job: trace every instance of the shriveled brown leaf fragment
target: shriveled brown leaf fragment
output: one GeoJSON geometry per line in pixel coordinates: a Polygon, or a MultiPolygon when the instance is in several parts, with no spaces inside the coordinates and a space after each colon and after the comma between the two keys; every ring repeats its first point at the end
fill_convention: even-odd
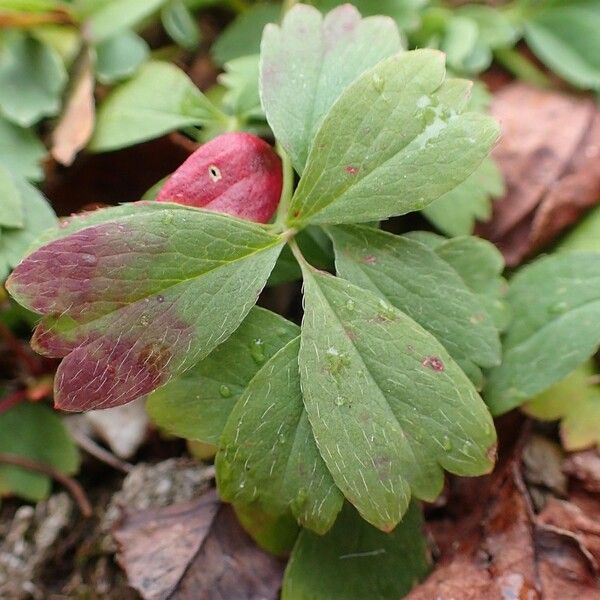
{"type": "Polygon", "coordinates": [[[524,83],[517,82],[504,87],[495,95],[491,109],[493,115],[502,125],[502,137],[493,154],[506,180],[506,196],[494,204],[494,214],[490,222],[479,227],[479,233],[498,245],[510,266],[515,265],[556,238],[565,228],[577,221],[584,212],[600,201],[600,112],[592,99],[559,92],[534,88],[524,83]]]}
{"type": "Polygon", "coordinates": [[[580,452],[574,453],[570,455],[563,465],[564,472],[569,475],[580,481],[582,486],[588,491],[593,493],[600,494],[600,454],[595,450],[587,450],[580,452]]]}
{"type": "Polygon", "coordinates": [[[72,164],[78,151],[86,146],[93,132],[95,119],[94,86],[94,78],[93,65],[90,53],[86,49],[79,58],[75,68],[75,72],[63,113],[56,127],[52,133],[52,142],[51,153],[55,160],[63,165],[68,166],[72,164]]]}
{"type": "Polygon", "coordinates": [[[260,550],[242,529],[230,508],[220,504],[215,492],[211,491],[196,500],[155,509],[125,512],[125,517],[113,534],[119,546],[118,561],[126,572],[130,585],[136,589],[145,600],[199,600],[204,599],[253,600],[277,598],[283,571],[283,564],[277,559],[260,550]]]}

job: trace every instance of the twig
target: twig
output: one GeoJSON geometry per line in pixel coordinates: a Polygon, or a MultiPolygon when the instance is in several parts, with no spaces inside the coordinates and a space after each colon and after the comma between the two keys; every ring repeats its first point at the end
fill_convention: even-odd
{"type": "Polygon", "coordinates": [[[77,481],[61,472],[49,465],[26,457],[5,453],[0,453],[0,464],[11,465],[46,475],[58,482],[69,491],[77,504],[82,514],[86,518],[90,518],[93,514],[93,510],[91,504],[82,488],[77,481]]]}
{"type": "Polygon", "coordinates": [[[100,461],[112,467],[117,470],[126,474],[130,473],[133,469],[133,465],[120,459],[113,454],[96,443],[90,438],[82,433],[75,431],[73,427],[70,431],[71,435],[80,448],[100,461]]]}
{"type": "Polygon", "coordinates": [[[4,340],[7,346],[23,363],[30,375],[36,376],[41,374],[40,366],[38,362],[23,346],[21,342],[8,327],[1,323],[0,324],[0,335],[4,340]]]}

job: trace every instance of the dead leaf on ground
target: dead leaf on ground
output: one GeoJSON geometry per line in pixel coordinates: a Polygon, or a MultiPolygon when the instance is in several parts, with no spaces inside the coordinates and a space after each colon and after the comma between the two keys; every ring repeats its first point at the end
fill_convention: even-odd
{"type": "Polygon", "coordinates": [[[430,577],[407,596],[407,600],[509,600],[592,600],[600,597],[600,585],[596,555],[598,540],[597,513],[591,514],[571,503],[550,499],[541,515],[535,516],[521,472],[524,443],[519,443],[511,457],[493,475],[472,481],[454,477],[451,483],[450,500],[442,521],[429,520],[428,528],[439,549],[439,560],[430,577]]]}
{"type": "Polygon", "coordinates": [[[119,546],[118,561],[126,572],[130,583],[146,600],[201,600],[205,599],[252,600],[277,599],[283,572],[283,563],[258,548],[240,526],[232,510],[220,503],[213,489],[196,500],[160,508],[140,511],[126,511],[124,519],[113,533],[119,546]]]}
{"type": "Polygon", "coordinates": [[[78,152],[86,146],[93,132],[95,120],[94,87],[94,71],[90,51],[86,49],[79,58],[76,64],[71,86],[62,116],[52,134],[52,142],[51,153],[55,160],[66,166],[71,166],[78,152]]]}
{"type": "Polygon", "coordinates": [[[600,454],[594,450],[588,450],[571,454],[563,464],[563,471],[567,474],[577,479],[586,490],[592,493],[600,494],[600,454]]]}
{"type": "Polygon", "coordinates": [[[510,266],[517,265],[525,258],[554,240],[564,229],[576,222],[585,211],[600,202],[600,113],[595,102],[590,98],[534,88],[524,83],[517,82],[504,87],[494,96],[491,111],[502,127],[502,137],[493,154],[506,178],[506,196],[494,204],[494,213],[490,222],[479,226],[478,233],[497,244],[510,266]]]}

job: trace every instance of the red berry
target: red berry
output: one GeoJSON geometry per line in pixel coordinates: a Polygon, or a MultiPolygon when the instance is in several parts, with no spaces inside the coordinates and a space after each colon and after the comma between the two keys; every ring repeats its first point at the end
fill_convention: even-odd
{"type": "Polygon", "coordinates": [[[271,146],[258,137],[247,133],[236,132],[223,134],[203,145],[191,155],[171,176],[166,182],[157,197],[158,202],[172,202],[223,213],[261,223],[268,222],[276,210],[282,191],[282,169],[280,159],[271,146]]]}

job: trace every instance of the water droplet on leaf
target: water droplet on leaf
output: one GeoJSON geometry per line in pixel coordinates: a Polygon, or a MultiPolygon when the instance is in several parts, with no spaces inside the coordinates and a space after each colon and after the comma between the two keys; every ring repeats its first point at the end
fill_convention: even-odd
{"type": "Polygon", "coordinates": [[[264,363],[265,359],[264,348],[264,343],[262,339],[255,339],[252,344],[251,349],[251,355],[253,359],[256,363],[260,365],[260,364],[264,363]]]}
{"type": "Polygon", "coordinates": [[[222,384],[219,389],[219,393],[223,398],[227,398],[231,397],[232,393],[230,388],[226,385],[222,384]]]}
{"type": "Polygon", "coordinates": [[[449,437],[450,436],[444,435],[442,439],[442,446],[445,451],[450,451],[452,448],[452,443],[449,437]]]}

